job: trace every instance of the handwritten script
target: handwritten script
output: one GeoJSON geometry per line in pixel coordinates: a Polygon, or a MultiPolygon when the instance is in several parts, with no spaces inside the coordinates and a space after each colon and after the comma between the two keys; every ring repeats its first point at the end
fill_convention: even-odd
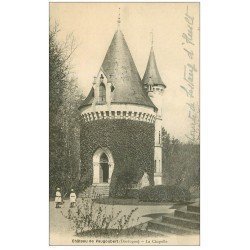
{"type": "Polygon", "coordinates": [[[194,25],[195,19],[189,12],[188,5],[184,17],[186,27],[186,31],[182,35],[182,44],[184,52],[187,58],[187,62],[184,66],[183,82],[180,86],[186,96],[188,100],[187,104],[188,112],[188,116],[191,124],[189,133],[185,134],[185,138],[186,137],[190,143],[195,143],[199,142],[199,121],[198,123],[199,115],[199,109],[195,103],[195,98],[194,94],[195,88],[195,79],[197,72],[196,66],[194,62],[194,50],[195,46],[194,39],[194,30],[195,32],[194,25]]]}

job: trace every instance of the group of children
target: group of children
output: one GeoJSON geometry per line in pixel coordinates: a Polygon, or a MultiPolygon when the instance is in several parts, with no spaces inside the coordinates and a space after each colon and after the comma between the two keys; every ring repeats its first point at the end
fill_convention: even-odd
{"type": "MultiPolygon", "coordinates": [[[[57,188],[56,194],[55,196],[55,200],[56,208],[60,208],[60,206],[62,203],[62,197],[61,193],[60,188],[57,188]]],[[[70,206],[71,208],[75,206],[76,202],[76,195],[73,189],[71,189],[70,198],[70,206]]]]}

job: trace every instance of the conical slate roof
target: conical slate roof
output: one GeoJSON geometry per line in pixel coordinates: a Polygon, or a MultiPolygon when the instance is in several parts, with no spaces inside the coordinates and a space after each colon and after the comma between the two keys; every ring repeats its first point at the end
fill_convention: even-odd
{"type": "MultiPolygon", "coordinates": [[[[135,104],[147,106],[157,109],[148,96],[146,92],[143,88],[143,85],[140,77],[134,62],[123,34],[120,30],[117,30],[113,38],[102,64],[101,69],[107,77],[109,81],[111,81],[114,87],[113,95],[111,103],[116,103],[135,104]]],[[[81,107],[87,105],[91,104],[93,100],[93,90],[91,90],[87,98],[82,103],[81,107]]]]}
{"type": "Polygon", "coordinates": [[[166,86],[163,82],[159,73],[156,62],[154,52],[153,47],[152,45],[150,53],[149,58],[146,69],[144,76],[142,80],[143,84],[148,84],[150,82],[154,85],[163,85],[165,88],[166,86]],[[151,77],[151,81],[150,79],[151,77]]]}

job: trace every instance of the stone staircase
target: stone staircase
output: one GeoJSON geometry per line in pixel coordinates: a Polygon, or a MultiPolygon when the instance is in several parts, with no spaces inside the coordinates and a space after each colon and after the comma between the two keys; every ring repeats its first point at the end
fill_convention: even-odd
{"type": "Polygon", "coordinates": [[[98,184],[97,185],[93,185],[87,188],[84,192],[79,195],[80,198],[91,198],[108,197],[109,195],[109,185],[103,184],[104,185],[98,184]]]}
{"type": "Polygon", "coordinates": [[[185,207],[180,209],[176,209],[173,214],[169,214],[161,216],[161,217],[148,222],[147,226],[147,230],[150,231],[156,232],[163,235],[167,233],[176,234],[199,234],[200,226],[200,207],[198,203],[190,205],[188,205],[185,207]]]}

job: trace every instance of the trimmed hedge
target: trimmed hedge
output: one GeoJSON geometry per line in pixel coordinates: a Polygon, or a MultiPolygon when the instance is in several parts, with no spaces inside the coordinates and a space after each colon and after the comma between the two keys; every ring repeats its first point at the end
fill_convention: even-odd
{"type": "Polygon", "coordinates": [[[159,185],[155,186],[149,186],[145,187],[139,191],[139,199],[140,201],[149,202],[176,202],[187,201],[191,199],[190,193],[187,189],[177,186],[172,186],[159,185]]]}
{"type": "Polygon", "coordinates": [[[128,189],[127,191],[126,198],[129,199],[138,199],[139,195],[139,190],[137,189],[128,189]]]}
{"type": "Polygon", "coordinates": [[[110,197],[125,197],[127,189],[131,183],[137,183],[142,177],[145,171],[148,173],[150,185],[154,185],[154,136],[155,128],[154,124],[140,121],[126,120],[112,120],[106,119],[104,120],[99,120],[88,122],[82,121],[81,125],[80,144],[80,151],[82,166],[82,177],[79,184],[79,188],[82,189],[92,184],[93,174],[93,155],[98,148],[106,147],[109,148],[113,156],[115,165],[111,180],[110,189],[110,197]],[[126,178],[128,174],[132,178],[126,178]]]}

